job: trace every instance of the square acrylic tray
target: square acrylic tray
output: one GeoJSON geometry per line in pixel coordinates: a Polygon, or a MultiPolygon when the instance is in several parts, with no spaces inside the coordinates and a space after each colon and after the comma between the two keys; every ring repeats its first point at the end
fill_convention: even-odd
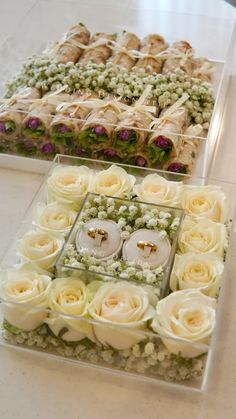
{"type": "MultiPolygon", "coordinates": [[[[0,73],[0,90],[4,95],[6,81],[18,72],[28,57],[42,52],[50,42],[60,39],[61,34],[77,21],[82,21],[90,28],[92,33],[103,30],[105,32],[118,32],[124,29],[135,33],[141,38],[150,33],[159,32],[170,44],[177,40],[188,40],[193,47],[198,57],[206,57],[213,64],[214,70],[212,83],[214,89],[215,103],[208,132],[204,131],[201,135],[186,135],[186,140],[196,144],[197,154],[191,173],[197,176],[206,176],[209,172],[211,166],[214,162],[214,157],[219,136],[219,132],[222,122],[222,116],[228,83],[230,78],[235,34],[233,21],[229,20],[221,20],[204,16],[187,15],[160,11],[144,6],[140,10],[135,1],[120,1],[112,2],[108,0],[103,0],[98,3],[94,0],[90,0],[86,2],[65,2],[51,0],[49,1],[38,1],[25,16],[12,35],[1,45],[0,54],[4,57],[0,73]],[[57,9],[57,19],[55,24],[55,11],[57,9]],[[214,41],[216,32],[218,35],[217,42],[214,41]],[[123,13],[124,7],[127,13],[123,13]]],[[[16,147],[10,148],[9,152],[29,156],[34,155],[39,159],[45,158],[51,160],[55,151],[64,154],[77,154],[79,146],[70,151],[64,143],[61,147],[52,148],[47,133],[47,139],[43,141],[27,141],[23,138],[16,147]]],[[[103,149],[97,153],[84,154],[80,156],[110,161],[111,153],[107,158],[103,149]]],[[[120,163],[134,164],[132,159],[141,156],[135,152],[131,160],[126,162],[121,155],[120,163]]],[[[16,163],[16,159],[8,158],[9,166],[16,163]]],[[[176,136],[176,143],[183,142],[183,137],[176,136]]]]}
{"type": "MultiPolygon", "coordinates": [[[[0,296],[2,317],[0,344],[22,350],[31,350],[49,357],[54,357],[88,366],[103,368],[111,372],[126,374],[184,389],[203,391],[206,387],[211,357],[214,351],[217,326],[214,321],[216,308],[219,319],[223,298],[218,299],[220,290],[226,281],[229,246],[235,207],[235,184],[184,175],[174,175],[166,172],[59,155],[55,159],[21,224],[16,237],[2,261],[0,296]],[[203,293],[195,289],[196,285],[177,283],[178,275],[176,265],[189,251],[194,258],[203,257],[211,273],[204,286],[203,293]],[[198,327],[199,318],[195,314],[204,306],[203,322],[208,324],[205,338],[197,340],[186,339],[177,334],[166,334],[166,328],[172,313],[178,324],[178,315],[175,310],[184,303],[183,312],[190,312],[185,319],[191,327],[198,327]],[[163,237],[170,240],[171,248],[159,282],[157,282],[149,258],[162,252],[163,237]],[[126,246],[132,238],[140,229],[155,235],[135,238],[134,245],[126,246]],[[131,255],[130,267],[124,266],[124,259],[131,255]],[[23,296],[33,293],[32,298],[23,296]],[[104,188],[110,193],[105,196],[104,188]]],[[[197,277],[199,270],[199,258],[194,266],[197,277]]]]}

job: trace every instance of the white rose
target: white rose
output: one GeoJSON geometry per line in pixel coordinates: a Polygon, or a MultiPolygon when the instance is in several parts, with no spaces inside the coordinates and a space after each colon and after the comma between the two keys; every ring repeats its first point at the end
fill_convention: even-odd
{"type": "Polygon", "coordinates": [[[69,233],[75,220],[77,213],[55,202],[47,205],[43,203],[40,203],[37,205],[35,218],[36,218],[33,224],[40,229],[51,234],[67,236],[69,233]]]}
{"type": "Polygon", "coordinates": [[[182,224],[178,240],[179,250],[183,253],[189,252],[202,253],[216,253],[220,256],[223,257],[225,249],[227,245],[227,230],[224,224],[214,222],[208,219],[202,218],[195,219],[188,216],[186,216],[182,224]]]}
{"type": "Polygon", "coordinates": [[[124,281],[120,283],[113,283],[101,285],[95,294],[88,311],[91,317],[95,320],[106,323],[104,326],[100,325],[94,325],[94,333],[96,337],[102,344],[111,346],[119,350],[129,348],[145,338],[145,335],[141,331],[146,330],[147,326],[147,321],[151,319],[155,313],[153,306],[152,297],[156,302],[156,297],[148,295],[150,291],[139,286],[134,285],[124,281]]]}
{"type": "Polygon", "coordinates": [[[51,270],[54,266],[56,260],[64,244],[64,239],[61,237],[57,237],[44,232],[36,231],[28,231],[18,243],[18,254],[20,255],[23,262],[30,262],[43,269],[47,270],[51,270]]]}
{"type": "Polygon", "coordinates": [[[182,189],[182,182],[175,182],[169,181],[162,177],[157,174],[149,174],[143,179],[142,183],[134,187],[134,191],[137,195],[140,200],[145,202],[164,205],[178,206],[180,202],[180,196],[182,189]]]}
{"type": "Polygon", "coordinates": [[[184,290],[174,292],[158,302],[156,310],[156,315],[152,323],[152,327],[155,332],[159,333],[164,344],[171,353],[182,356],[187,358],[191,358],[207,352],[210,339],[215,324],[216,310],[216,300],[206,296],[198,290],[184,290]],[[178,340],[173,340],[177,338],[178,340]]]}
{"type": "Polygon", "coordinates": [[[217,297],[221,283],[221,279],[224,268],[224,264],[219,256],[213,253],[205,254],[207,253],[199,254],[189,252],[182,255],[176,255],[173,268],[171,274],[170,283],[170,287],[172,291],[194,288],[198,288],[205,294],[211,297],[217,297]]]}
{"type": "Polygon", "coordinates": [[[81,320],[81,317],[87,316],[87,308],[89,300],[89,296],[84,282],[77,278],[71,277],[65,278],[58,278],[53,281],[49,296],[49,305],[52,311],[49,317],[45,321],[55,335],[66,341],[78,341],[88,337],[92,338],[92,326],[85,320],[81,320]]]}
{"type": "Polygon", "coordinates": [[[50,276],[38,274],[37,272],[26,269],[24,267],[19,269],[10,269],[2,273],[0,289],[0,296],[3,300],[2,304],[3,316],[10,324],[22,330],[27,331],[33,330],[42,325],[48,313],[44,310],[48,307],[48,294],[51,282],[50,276]]]}
{"type": "Polygon", "coordinates": [[[94,193],[111,196],[118,197],[122,197],[131,191],[136,180],[134,176],[130,175],[122,168],[115,165],[111,165],[109,169],[98,172],[94,177],[91,187],[91,191],[94,193]]]}
{"type": "Polygon", "coordinates": [[[62,204],[70,207],[71,209],[78,210],[80,206],[82,200],[88,191],[89,190],[91,181],[92,181],[93,173],[88,167],[84,166],[57,166],[53,171],[47,180],[48,192],[49,201],[56,201],[62,204]]]}
{"type": "Polygon", "coordinates": [[[220,186],[206,185],[208,186],[194,186],[184,185],[181,197],[181,206],[189,215],[196,216],[201,216],[212,220],[218,222],[224,222],[227,220],[228,210],[228,204],[227,199],[225,195],[220,186]]]}

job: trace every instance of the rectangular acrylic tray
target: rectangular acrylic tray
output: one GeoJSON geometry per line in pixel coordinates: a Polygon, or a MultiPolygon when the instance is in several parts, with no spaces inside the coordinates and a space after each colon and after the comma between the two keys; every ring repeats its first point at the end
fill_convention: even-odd
{"type": "MultiPolygon", "coordinates": [[[[187,390],[203,391],[206,387],[210,364],[216,343],[217,323],[208,348],[207,356],[198,358],[184,358],[168,353],[161,340],[162,334],[157,334],[150,331],[139,330],[131,333],[134,345],[130,350],[117,347],[116,339],[122,342],[125,337],[130,339],[130,330],[125,326],[121,326],[105,323],[93,318],[86,318],[70,314],[63,315],[66,322],[81,321],[85,328],[96,330],[96,335],[103,342],[103,335],[108,333],[108,346],[98,345],[91,341],[85,340],[75,345],[71,344],[61,345],[61,336],[68,331],[62,327],[61,335],[57,338],[52,335],[48,336],[44,325],[39,332],[21,332],[16,328],[9,327],[9,323],[5,323],[5,329],[1,331],[0,340],[1,344],[21,350],[30,350],[49,357],[54,357],[88,366],[103,368],[111,372],[126,374],[139,378],[160,383],[164,385],[173,386],[187,390]],[[188,368],[193,374],[188,378],[188,368]],[[198,376],[201,370],[203,375],[198,376]],[[175,381],[176,377],[180,381],[175,381]],[[121,340],[117,337],[122,336],[121,340]]],[[[39,203],[47,202],[48,196],[47,181],[55,168],[70,166],[74,167],[87,166],[95,175],[101,170],[106,170],[112,165],[111,163],[58,155],[55,159],[40,188],[34,198],[23,219],[15,239],[6,254],[1,264],[3,271],[19,263],[19,256],[17,252],[18,240],[30,230],[37,228],[37,208],[39,203]]],[[[140,184],[145,176],[151,174],[158,174],[167,180],[180,181],[187,185],[215,185],[223,190],[229,201],[229,218],[234,222],[235,200],[235,185],[233,184],[212,179],[191,177],[186,175],[175,176],[165,172],[138,168],[133,166],[119,165],[130,175],[135,176],[137,184],[140,184]]],[[[25,310],[30,309],[31,320],[37,317],[40,311],[40,307],[13,302],[2,298],[3,311],[9,309],[17,321],[25,320],[25,310]]],[[[107,276],[102,273],[81,269],[73,269],[75,276],[80,278],[86,286],[95,281],[105,281],[105,286],[113,283],[122,284],[122,279],[107,276]]],[[[146,287],[158,296],[158,289],[155,285],[135,282],[131,279],[127,281],[131,286],[146,287]]],[[[227,253],[222,282],[223,289],[227,279],[227,263],[229,259],[230,246],[227,253]]],[[[218,321],[221,314],[221,305],[226,303],[223,299],[224,290],[222,289],[220,295],[217,312],[218,321]]],[[[190,351],[198,351],[202,349],[201,344],[186,343],[190,351]]],[[[66,272],[61,264],[59,254],[58,265],[58,273],[66,277],[66,272]]],[[[46,309],[45,312],[56,316],[64,314],[57,309],[51,310],[46,309]]],[[[173,347],[181,342],[177,339],[168,338],[169,346],[173,347]]],[[[175,212],[179,210],[172,207],[175,212]]],[[[58,329],[53,329],[55,334],[58,329]]]]}
{"type": "MultiPolygon", "coordinates": [[[[213,83],[216,99],[208,134],[199,139],[200,145],[197,159],[192,174],[196,176],[204,176],[208,174],[213,161],[222,121],[222,116],[227,89],[231,73],[231,63],[233,56],[233,46],[235,35],[233,21],[224,19],[217,19],[205,16],[200,16],[159,11],[145,6],[138,8],[135,1],[121,1],[111,2],[107,0],[100,1],[99,5],[95,0],[90,0],[86,2],[64,2],[54,0],[42,1],[37,2],[27,13],[14,32],[1,46],[0,55],[4,58],[0,73],[0,92],[4,95],[4,87],[7,80],[14,75],[29,56],[42,52],[46,45],[59,37],[61,33],[78,20],[86,23],[92,32],[101,30],[114,32],[126,28],[142,37],[151,32],[157,32],[163,35],[170,43],[178,39],[186,39],[193,45],[197,56],[203,56],[211,60],[215,67],[213,83]],[[55,10],[57,10],[57,17],[55,25],[55,10]],[[124,7],[127,12],[124,16],[124,7]],[[215,37],[217,32],[217,43],[215,37]]],[[[12,160],[8,158],[9,168],[12,164],[12,160]]]]}

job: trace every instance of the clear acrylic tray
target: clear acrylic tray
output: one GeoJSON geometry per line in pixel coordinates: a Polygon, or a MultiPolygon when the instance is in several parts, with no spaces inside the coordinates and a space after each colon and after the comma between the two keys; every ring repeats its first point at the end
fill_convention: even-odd
{"type": "MultiPolygon", "coordinates": [[[[174,348],[183,348],[183,342],[180,338],[167,337],[160,332],[156,333],[150,327],[150,317],[145,318],[150,328],[139,328],[134,331],[128,326],[115,324],[92,315],[86,316],[82,313],[66,312],[56,304],[50,308],[37,304],[17,302],[2,296],[2,310],[5,321],[1,331],[0,343],[4,345],[22,350],[32,350],[49,357],[55,357],[89,366],[103,368],[112,372],[133,375],[140,378],[190,390],[203,391],[206,387],[211,358],[215,347],[216,326],[209,344],[184,342],[184,352],[190,353],[199,354],[193,357],[183,357],[173,352],[174,348]],[[49,318],[48,327],[42,322],[49,318]],[[207,351],[207,355],[202,356],[202,351],[207,351]],[[19,330],[24,325],[25,330],[19,330]]],[[[14,241],[5,255],[1,265],[3,271],[19,264],[23,254],[24,262],[30,262],[27,256],[19,245],[19,240],[30,230],[47,234],[47,228],[39,216],[43,204],[50,201],[52,206],[56,195],[67,206],[69,197],[59,195],[54,183],[54,199],[50,187],[52,176],[56,168],[78,168],[85,167],[93,171],[92,180],[102,170],[108,170],[112,163],[59,155],[55,159],[40,188],[27,211],[14,241]]],[[[53,261],[45,257],[38,271],[41,276],[57,265],[58,274],[64,277],[65,282],[75,277],[81,288],[86,288],[86,295],[89,301],[100,286],[135,287],[150,296],[151,305],[157,296],[162,301],[169,288],[169,270],[171,270],[173,258],[171,254],[168,263],[168,272],[160,289],[155,283],[135,280],[132,276],[122,279],[95,269],[88,269],[75,266],[64,266],[61,262],[67,245],[63,245],[62,251],[55,253],[53,261]]],[[[156,173],[165,181],[173,181],[175,186],[183,184],[201,186],[214,185],[222,189],[228,200],[229,208],[227,220],[231,220],[229,230],[233,228],[235,205],[235,185],[227,182],[181,175],[177,177],[166,172],[138,168],[133,166],[116,165],[126,171],[129,176],[135,176],[137,185],[141,184],[145,176],[156,173]]],[[[85,190],[79,200],[74,200],[76,212],[80,209],[76,219],[64,233],[67,236],[73,223],[73,227],[67,240],[67,244],[72,240],[84,210],[90,210],[89,204],[96,198],[103,199],[101,195],[87,195],[85,190]]],[[[174,212],[182,224],[182,210],[175,206],[150,205],[146,202],[141,204],[149,211],[155,210],[157,219],[159,210],[174,212]]],[[[131,205],[135,206],[139,201],[107,197],[114,200],[120,208],[121,201],[130,207],[128,213],[132,212],[131,205]]],[[[222,280],[222,289],[227,277],[228,248],[222,280]]],[[[221,313],[221,305],[225,303],[220,297],[217,320],[221,313]]],[[[62,236],[54,235],[54,242],[63,241],[62,236]]],[[[102,201],[98,203],[100,212],[104,212],[102,201]]],[[[176,252],[173,238],[172,252],[176,252]]],[[[179,240],[179,229],[175,232],[179,240]]],[[[63,283],[57,280],[59,288],[63,283]]],[[[201,224],[201,216],[197,220],[201,224]]],[[[111,304],[115,303],[112,296],[111,304]]]]}
{"type": "MultiPolygon", "coordinates": [[[[18,71],[25,60],[33,54],[42,52],[48,43],[55,40],[77,20],[83,21],[90,27],[92,32],[101,31],[101,22],[103,31],[118,31],[125,28],[136,33],[141,37],[158,30],[170,43],[178,39],[186,39],[191,43],[196,51],[196,55],[206,57],[213,62],[215,69],[213,82],[216,100],[208,134],[194,140],[199,141],[198,154],[192,174],[196,176],[206,176],[214,162],[214,158],[217,143],[220,139],[219,134],[222,122],[222,117],[228,84],[231,73],[234,40],[235,34],[231,20],[221,20],[203,16],[188,15],[152,10],[147,5],[139,10],[135,1],[117,1],[113,3],[107,0],[98,3],[94,0],[86,2],[63,2],[51,0],[37,2],[25,16],[12,35],[1,45],[0,53],[4,59],[0,74],[0,90],[3,95],[5,82],[18,71]],[[57,26],[54,22],[55,10],[57,10],[57,26]],[[124,6],[127,11],[124,18],[124,6]],[[216,43],[215,36],[216,32],[218,36],[216,43]]],[[[10,167],[16,159],[7,158],[10,167]]],[[[68,154],[67,149],[62,152],[68,154]]]]}

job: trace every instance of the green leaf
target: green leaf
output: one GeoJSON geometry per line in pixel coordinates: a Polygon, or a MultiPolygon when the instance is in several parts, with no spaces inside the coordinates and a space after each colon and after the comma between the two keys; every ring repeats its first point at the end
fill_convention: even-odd
{"type": "Polygon", "coordinates": [[[7,133],[11,133],[15,131],[16,130],[16,126],[14,122],[12,121],[6,121],[5,124],[5,128],[7,133]]]}
{"type": "Polygon", "coordinates": [[[45,134],[45,128],[43,124],[41,124],[36,128],[38,129],[32,129],[28,127],[25,127],[23,130],[23,134],[29,137],[33,138],[37,138],[45,134]]]}
{"type": "Polygon", "coordinates": [[[107,134],[97,135],[93,130],[93,128],[89,128],[80,132],[79,137],[79,141],[81,146],[86,148],[87,147],[91,145],[94,145],[94,143],[100,144],[105,143],[107,142],[108,138],[107,134]]]}
{"type": "Polygon", "coordinates": [[[18,334],[22,332],[22,330],[12,325],[5,319],[4,318],[3,324],[3,328],[11,333],[16,334],[18,334]]]}
{"type": "Polygon", "coordinates": [[[152,143],[152,144],[147,145],[146,151],[149,159],[153,163],[166,161],[167,160],[169,156],[171,151],[170,149],[166,150],[164,150],[152,143]]]}
{"type": "Polygon", "coordinates": [[[120,139],[119,136],[119,132],[116,132],[114,136],[114,146],[118,148],[119,149],[121,149],[128,154],[132,154],[136,151],[136,147],[138,140],[139,135],[136,131],[132,130],[132,134],[130,136],[129,140],[125,141],[120,139]]]}

